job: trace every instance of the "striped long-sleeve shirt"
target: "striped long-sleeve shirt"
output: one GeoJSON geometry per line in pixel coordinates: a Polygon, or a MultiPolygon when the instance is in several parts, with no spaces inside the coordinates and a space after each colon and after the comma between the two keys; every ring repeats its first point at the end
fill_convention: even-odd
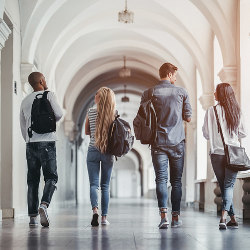
{"type": "Polygon", "coordinates": [[[97,111],[96,107],[95,107],[88,109],[88,115],[90,127],[90,141],[89,146],[93,146],[94,148],[95,144],[95,133],[96,125],[97,111]]]}

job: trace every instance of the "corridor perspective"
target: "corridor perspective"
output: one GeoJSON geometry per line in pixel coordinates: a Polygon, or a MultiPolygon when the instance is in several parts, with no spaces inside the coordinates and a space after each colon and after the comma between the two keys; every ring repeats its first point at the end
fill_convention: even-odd
{"type": "MultiPolygon", "coordinates": [[[[222,204],[221,191],[211,165],[209,154],[210,146],[203,136],[202,127],[206,110],[215,104],[214,91],[218,83],[225,82],[230,83],[234,90],[242,111],[247,129],[250,131],[249,95],[250,91],[250,0],[53,0],[0,0],[0,151],[0,249],[183,249],[250,249],[250,171],[238,172],[234,190],[234,207],[239,223],[239,230],[219,231],[218,226],[222,204]],[[185,159],[182,180],[182,201],[181,199],[183,227],[164,230],[157,229],[160,219],[156,197],[155,175],[149,146],[135,140],[132,150],[115,162],[111,178],[110,194],[111,198],[109,217],[110,225],[105,227],[92,228],[90,224],[92,214],[89,196],[90,191],[86,159],[90,137],[84,133],[85,119],[88,109],[94,105],[95,94],[100,87],[107,86],[114,91],[116,98],[116,108],[122,118],[129,122],[131,129],[138,110],[143,91],[155,85],[159,80],[159,68],[164,62],[169,62],[179,67],[175,85],[185,88],[188,93],[193,112],[191,123],[184,122],[185,134],[185,159]],[[57,188],[48,211],[51,223],[49,228],[29,228],[29,221],[27,205],[27,176],[26,145],[21,133],[19,117],[22,100],[33,91],[28,82],[29,73],[37,71],[42,72],[46,79],[49,90],[54,92],[63,111],[63,116],[57,125],[57,136],[56,147],[58,175],[57,188]]],[[[250,135],[240,141],[250,156],[250,135]]],[[[42,174],[39,189],[40,197],[44,186],[42,174]]],[[[168,184],[169,194],[172,187],[168,184]]]]}

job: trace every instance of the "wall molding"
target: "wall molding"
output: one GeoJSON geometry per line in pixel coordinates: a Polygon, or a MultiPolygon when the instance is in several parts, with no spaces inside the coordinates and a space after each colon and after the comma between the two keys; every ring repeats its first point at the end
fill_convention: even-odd
{"type": "Polygon", "coordinates": [[[4,21],[4,20],[0,18],[0,50],[2,50],[5,45],[5,43],[11,33],[11,31],[8,26],[4,21]]]}

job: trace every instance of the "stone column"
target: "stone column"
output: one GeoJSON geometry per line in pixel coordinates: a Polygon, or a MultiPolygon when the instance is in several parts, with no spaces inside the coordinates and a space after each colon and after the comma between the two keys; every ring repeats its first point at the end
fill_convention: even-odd
{"type": "MultiPolygon", "coordinates": [[[[214,202],[214,188],[216,187],[216,183],[213,182],[214,177],[214,173],[211,166],[210,157],[207,157],[207,176],[206,180],[203,181],[205,182],[200,182],[200,208],[203,204],[204,211],[215,211],[217,210],[216,206],[214,202]]],[[[204,93],[199,99],[203,109],[206,110],[210,107],[214,105],[214,94],[215,93],[212,92],[208,93],[204,93]]],[[[207,154],[209,154],[210,146],[209,140],[207,143],[207,154]]]]}
{"type": "Polygon", "coordinates": [[[70,120],[66,118],[65,117],[64,124],[64,128],[65,136],[67,136],[68,137],[70,141],[74,141],[75,137],[75,125],[74,121],[70,120]]]}
{"type": "Polygon", "coordinates": [[[186,205],[192,204],[195,200],[195,187],[196,167],[196,150],[194,150],[196,147],[196,141],[197,125],[196,116],[196,112],[194,109],[194,114],[191,119],[191,123],[185,123],[186,137],[186,143],[185,164],[185,172],[186,174],[185,179],[185,188],[186,192],[185,195],[185,199],[186,205]]]}
{"type": "Polygon", "coordinates": [[[33,90],[31,86],[29,85],[28,81],[28,77],[31,72],[37,71],[37,69],[35,65],[34,64],[26,63],[21,63],[21,77],[22,89],[24,94],[28,94],[32,92],[33,90]]]}
{"type": "Polygon", "coordinates": [[[243,206],[243,218],[246,219],[250,219],[250,178],[245,178],[244,181],[243,187],[242,187],[244,191],[244,194],[242,198],[243,206]]]}
{"type": "Polygon", "coordinates": [[[235,66],[225,66],[227,67],[223,67],[218,74],[221,80],[221,82],[225,82],[231,84],[232,88],[234,89],[237,100],[239,100],[239,85],[237,83],[237,67],[235,66]]]}
{"type": "MultiPolygon", "coordinates": [[[[11,32],[11,31],[7,25],[4,21],[4,20],[0,18],[0,97],[1,95],[1,51],[4,46],[5,46],[5,42],[8,38],[11,32]]],[[[1,196],[1,184],[0,186],[0,220],[2,219],[2,215],[1,196]]],[[[2,166],[1,159],[1,149],[0,151],[0,181],[1,179],[2,166]]],[[[1,133],[1,114],[0,117],[0,141],[2,140],[1,133]]],[[[1,109],[1,101],[0,103],[0,111],[1,109]]]]}
{"type": "Polygon", "coordinates": [[[199,100],[201,104],[203,109],[206,110],[210,107],[214,105],[214,93],[204,93],[199,99],[199,100]]]}

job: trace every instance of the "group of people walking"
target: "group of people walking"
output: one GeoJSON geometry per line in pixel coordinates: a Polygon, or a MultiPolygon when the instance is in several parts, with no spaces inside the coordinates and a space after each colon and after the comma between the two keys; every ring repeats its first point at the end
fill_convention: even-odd
{"type": "MultiPolygon", "coordinates": [[[[185,135],[183,121],[191,122],[192,111],[187,91],[183,88],[175,85],[178,68],[170,63],[164,63],[159,70],[160,81],[154,86],[144,92],[141,98],[141,104],[149,99],[149,91],[153,92],[152,102],[155,109],[157,120],[156,138],[151,147],[152,162],[155,172],[156,192],[160,216],[159,229],[169,228],[168,212],[171,212],[171,227],[179,227],[183,224],[180,215],[180,206],[182,194],[182,179],[185,151],[185,135]],[[168,211],[168,167],[170,171],[171,195],[172,210],[168,211]]],[[[55,149],[55,131],[43,134],[33,132],[33,136],[29,138],[28,129],[31,125],[31,118],[32,104],[37,95],[46,92],[47,88],[44,76],[38,72],[32,72],[28,80],[34,91],[24,99],[21,108],[20,117],[22,133],[27,145],[26,153],[28,168],[28,208],[31,226],[37,225],[37,216],[39,212],[42,226],[49,226],[47,210],[57,183],[56,154],[55,149]],[[41,166],[43,170],[45,185],[40,207],[38,199],[38,190],[41,166]]],[[[93,213],[91,222],[92,226],[104,225],[110,224],[107,219],[109,203],[109,189],[114,160],[114,156],[107,153],[109,127],[115,119],[116,109],[115,94],[110,88],[102,87],[95,94],[95,105],[88,110],[86,117],[85,134],[91,136],[87,156],[87,164],[90,186],[90,199],[93,213]],[[101,222],[99,218],[99,210],[98,195],[99,185],[101,189],[101,222]]],[[[222,141],[218,131],[214,108],[210,107],[207,111],[204,119],[203,132],[205,138],[210,141],[210,150],[211,162],[221,190],[223,203],[221,219],[219,223],[219,228],[224,229],[228,227],[238,228],[233,206],[233,190],[236,179],[237,173],[226,168],[225,154],[222,141]],[[230,217],[230,222],[226,222],[227,213],[230,217]]],[[[227,83],[222,83],[217,85],[215,92],[216,108],[224,135],[226,143],[235,146],[239,145],[239,139],[246,136],[245,130],[239,105],[236,100],[232,87],[227,83]]],[[[47,97],[54,112],[56,121],[62,117],[62,112],[52,92],[48,92],[47,97]]]]}

